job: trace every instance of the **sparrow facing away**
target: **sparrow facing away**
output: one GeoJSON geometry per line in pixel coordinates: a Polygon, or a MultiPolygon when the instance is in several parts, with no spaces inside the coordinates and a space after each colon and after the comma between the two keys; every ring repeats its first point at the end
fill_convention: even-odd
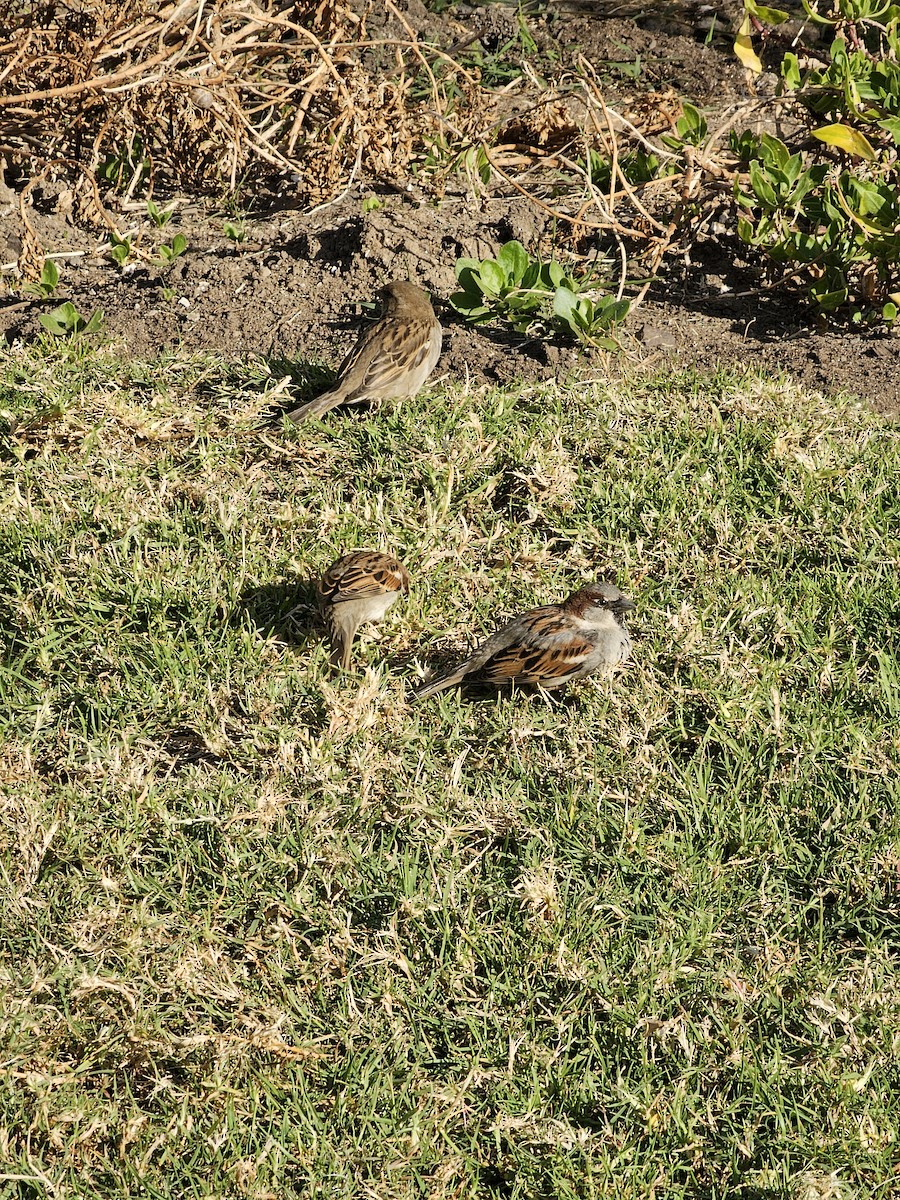
{"type": "Polygon", "coordinates": [[[379,623],[400,595],[409,593],[409,576],[405,567],[395,556],[371,550],[357,550],[345,554],[326,570],[317,586],[317,596],[320,609],[327,625],[332,645],[331,662],[345,670],[349,670],[352,644],[359,625],[365,622],[379,623]]]}
{"type": "Polygon", "coordinates": [[[542,606],[523,613],[490,637],[468,658],[449,672],[428,683],[415,693],[415,698],[422,699],[467,680],[499,685],[510,683],[539,686],[545,690],[561,688],[571,681],[605,668],[611,668],[628,658],[632,646],[631,637],[622,617],[624,612],[635,608],[635,604],[612,583],[600,582],[582,587],[561,603],[542,606]]]}
{"type": "Polygon", "coordinates": [[[383,287],[384,315],[366,329],[340,367],[338,382],[331,390],[287,414],[289,421],[298,422],[309,416],[319,416],[340,405],[395,398],[404,399],[417,394],[436,364],[441,350],[442,330],[426,293],[410,282],[394,281],[383,287]]]}

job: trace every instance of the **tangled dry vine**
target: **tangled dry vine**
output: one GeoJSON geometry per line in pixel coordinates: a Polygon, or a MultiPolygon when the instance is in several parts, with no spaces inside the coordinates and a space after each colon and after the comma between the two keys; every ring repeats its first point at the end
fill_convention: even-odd
{"type": "Polygon", "coordinates": [[[30,192],[37,180],[66,179],[75,218],[102,230],[117,231],[116,211],[131,198],[176,189],[216,195],[246,184],[279,181],[305,206],[328,203],[362,177],[440,194],[451,171],[466,171],[477,189],[490,179],[552,213],[574,246],[601,233],[618,246],[621,290],[631,255],[643,253],[654,270],[681,230],[702,215],[683,202],[697,191],[698,174],[721,181],[724,166],[666,150],[652,132],[675,127],[681,107],[671,94],[626,117],[609,109],[590,64],[581,59],[560,72],[553,85],[525,98],[528,78],[519,81],[518,103],[511,103],[515,89],[483,87],[478,68],[466,62],[464,44],[444,52],[422,38],[395,4],[353,6],[345,0],[237,0],[231,3],[179,0],[160,6],[144,1],[93,0],[77,8],[45,3],[23,14],[13,0],[0,4],[0,24],[10,31],[0,49],[0,108],[4,123],[0,154],[21,173],[20,208],[23,232],[18,278],[37,278],[43,254],[29,217],[30,192]],[[621,166],[629,147],[643,148],[673,167],[660,180],[635,185],[621,166]],[[592,152],[612,162],[609,183],[599,188],[590,168],[592,152]]]}

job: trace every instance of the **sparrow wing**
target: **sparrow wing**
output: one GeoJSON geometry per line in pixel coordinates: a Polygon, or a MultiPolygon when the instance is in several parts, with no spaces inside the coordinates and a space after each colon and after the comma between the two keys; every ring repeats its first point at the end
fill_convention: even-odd
{"type": "Polygon", "coordinates": [[[523,683],[538,683],[564,679],[576,672],[595,648],[595,642],[580,630],[576,630],[562,616],[557,606],[549,606],[526,613],[510,628],[514,635],[471,672],[487,682],[501,684],[516,681],[523,683]]]}
{"type": "Polygon", "coordinates": [[[434,334],[440,327],[433,321],[394,319],[372,328],[353,353],[341,374],[350,385],[351,377],[360,376],[348,390],[345,397],[347,402],[360,402],[371,399],[382,399],[403,391],[405,381],[428,361],[434,334]]]}
{"type": "Polygon", "coordinates": [[[364,599],[392,592],[409,592],[409,576],[403,564],[396,558],[376,552],[355,552],[340,559],[325,572],[317,588],[320,604],[337,604],[345,601],[364,599]]]}
{"type": "Polygon", "coordinates": [[[594,649],[594,642],[579,629],[574,628],[557,605],[549,605],[526,612],[490,637],[469,657],[448,673],[430,682],[416,692],[416,698],[421,699],[459,683],[465,678],[496,684],[513,682],[528,683],[565,679],[577,671],[585,659],[594,649]]]}

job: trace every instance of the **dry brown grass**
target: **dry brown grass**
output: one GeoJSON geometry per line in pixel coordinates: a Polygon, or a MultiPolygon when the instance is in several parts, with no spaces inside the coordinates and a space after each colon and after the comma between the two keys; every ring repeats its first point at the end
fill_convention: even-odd
{"type": "Polygon", "coordinates": [[[622,267],[636,254],[655,267],[680,236],[709,218],[726,186],[721,156],[675,155],[658,140],[680,114],[680,104],[671,94],[649,97],[639,109],[622,115],[610,108],[589,62],[558,63],[553,80],[538,80],[524,56],[519,77],[506,87],[489,87],[463,47],[454,56],[424,41],[391,0],[379,7],[342,0],[233,0],[176,0],[159,6],[147,0],[88,0],[78,7],[46,2],[25,11],[20,0],[0,0],[0,27],[11,31],[0,47],[0,155],[21,169],[20,211],[23,243],[17,269],[21,279],[39,276],[44,254],[29,216],[31,188],[47,178],[67,182],[63,201],[80,223],[117,231],[116,211],[126,202],[152,195],[154,189],[220,195],[243,184],[288,186],[300,205],[325,204],[359,181],[417,185],[440,196],[449,172],[467,172],[474,190],[484,185],[478,170],[488,173],[492,189],[523,195],[556,218],[561,234],[577,249],[595,241],[598,232],[617,241],[622,267]],[[633,147],[655,152],[668,170],[646,187],[630,184],[620,164],[633,147]],[[592,149],[612,163],[611,183],[598,188],[585,165],[592,149]]]}
{"type": "MultiPolygon", "coordinates": [[[[388,178],[402,176],[423,139],[447,117],[447,72],[439,89],[426,57],[437,53],[421,43],[397,13],[402,38],[369,38],[365,18],[341,0],[305,0],[286,6],[271,0],[210,4],[197,0],[162,5],[91,0],[77,10],[45,3],[24,14],[15,0],[0,7],[0,22],[14,32],[0,50],[0,105],[7,123],[2,152],[26,161],[32,169],[74,171],[83,216],[95,216],[96,190],[90,182],[110,156],[122,162],[117,184],[129,195],[146,178],[163,178],[192,191],[222,191],[248,172],[302,172],[297,184],[300,200],[323,198],[344,184],[353,169],[388,178]],[[427,104],[410,100],[411,84],[423,70],[432,84],[427,104]],[[392,69],[384,69],[385,53],[394,58],[392,69]]],[[[451,63],[463,89],[471,119],[483,113],[476,82],[460,65],[451,63]]]]}
{"type": "Polygon", "coordinates": [[[0,1064],[0,1196],[40,1193],[61,1200],[101,1196],[418,1197],[580,1196],[829,1200],[894,1194],[897,1116],[898,664],[891,631],[900,603],[896,558],[898,435],[866,410],[756,379],[667,377],[566,387],[429,390],[370,419],[355,412],[316,429],[247,435],[277,384],[262,362],[175,355],[147,364],[123,363],[115,349],[17,344],[0,361],[0,407],[14,479],[0,517],[0,1064]],[[615,680],[586,681],[567,698],[447,695],[426,708],[407,701],[422,673],[524,607],[555,598],[589,574],[613,572],[636,599],[634,660],[615,680]],[[408,602],[357,649],[359,673],[335,677],[309,606],[309,579],[353,544],[401,551],[415,581],[408,602]]]}

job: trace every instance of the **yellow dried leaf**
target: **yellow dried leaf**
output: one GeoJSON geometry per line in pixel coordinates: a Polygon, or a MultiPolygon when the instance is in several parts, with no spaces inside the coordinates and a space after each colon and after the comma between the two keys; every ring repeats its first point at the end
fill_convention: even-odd
{"type": "Polygon", "coordinates": [[[876,153],[872,146],[863,134],[847,125],[836,123],[812,131],[812,136],[825,143],[836,147],[845,152],[870,161],[876,159],[876,153]]]}
{"type": "Polygon", "coordinates": [[[750,21],[749,14],[745,14],[744,19],[738,31],[734,45],[734,51],[744,67],[756,73],[762,73],[762,63],[753,48],[750,36],[750,21]]]}

